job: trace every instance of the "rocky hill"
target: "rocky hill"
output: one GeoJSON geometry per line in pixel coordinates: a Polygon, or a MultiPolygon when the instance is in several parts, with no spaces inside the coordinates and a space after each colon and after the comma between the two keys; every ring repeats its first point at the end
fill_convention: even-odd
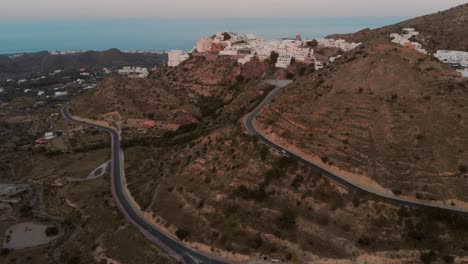
{"type": "Polygon", "coordinates": [[[46,72],[50,72],[59,69],[66,70],[77,70],[82,67],[91,68],[114,67],[119,67],[133,65],[151,67],[165,63],[167,60],[167,55],[155,54],[140,54],[124,53],[116,49],[111,49],[104,51],[89,51],[77,54],[57,55],[52,55],[47,52],[27,53],[21,56],[11,58],[5,55],[0,56],[0,74],[7,75],[13,75],[29,73],[46,72]]]}
{"type": "Polygon", "coordinates": [[[196,122],[199,111],[191,105],[188,98],[183,98],[179,97],[172,91],[168,90],[165,82],[159,82],[147,79],[134,79],[123,77],[114,77],[103,81],[93,90],[83,94],[76,99],[72,105],[72,110],[74,114],[93,119],[99,119],[104,115],[112,112],[116,112],[124,118],[148,118],[160,121],[170,121],[182,124],[196,122]]]}
{"type": "Polygon", "coordinates": [[[418,39],[428,51],[433,51],[442,49],[453,50],[459,50],[468,51],[468,19],[468,4],[464,4],[445,11],[419,17],[388,26],[372,30],[367,29],[351,34],[340,34],[328,36],[332,38],[341,38],[348,41],[361,42],[369,42],[383,39],[388,40],[390,33],[396,33],[400,32],[402,28],[410,27],[411,28],[416,28],[421,34],[418,39]]]}
{"type": "Polygon", "coordinates": [[[324,162],[355,174],[367,175],[397,194],[431,200],[457,198],[464,201],[468,201],[466,190],[468,183],[466,171],[468,155],[468,139],[466,135],[467,128],[468,81],[446,65],[431,57],[403,47],[383,42],[361,47],[351,53],[344,56],[328,67],[321,71],[299,79],[288,87],[268,106],[259,119],[265,131],[309,153],[313,153],[324,162]]]}

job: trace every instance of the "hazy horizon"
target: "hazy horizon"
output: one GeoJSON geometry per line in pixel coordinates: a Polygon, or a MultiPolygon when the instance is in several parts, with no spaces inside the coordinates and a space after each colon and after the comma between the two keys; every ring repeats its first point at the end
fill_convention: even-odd
{"type": "Polygon", "coordinates": [[[374,28],[398,22],[407,18],[404,17],[355,17],[327,18],[268,19],[263,18],[251,19],[156,19],[150,20],[140,19],[118,20],[53,20],[37,22],[33,21],[17,23],[10,22],[0,23],[0,54],[6,54],[26,52],[65,50],[105,50],[111,48],[138,50],[156,49],[160,50],[177,49],[190,50],[200,37],[223,31],[229,31],[246,34],[251,33],[261,35],[268,39],[276,39],[284,37],[292,37],[298,34],[311,38],[324,37],[331,34],[355,32],[364,28],[374,28]]]}
{"type": "Polygon", "coordinates": [[[134,0],[130,2],[125,0],[82,0],[78,1],[60,0],[17,0],[3,3],[0,12],[0,20],[11,20],[18,21],[26,19],[56,19],[65,18],[69,19],[84,18],[118,19],[137,18],[153,19],[166,18],[249,18],[301,17],[305,16],[310,17],[317,16],[334,17],[369,16],[417,16],[444,10],[461,4],[468,3],[468,0],[413,0],[409,1],[403,0],[386,1],[356,0],[351,1],[333,0],[240,0],[233,2],[223,2],[212,0],[199,0],[195,2],[186,0],[165,1],[161,0],[134,0]]]}
{"type": "Polygon", "coordinates": [[[200,0],[195,3],[188,1],[135,0],[131,2],[120,0],[102,0],[98,2],[89,0],[78,1],[52,0],[35,1],[31,0],[17,0],[2,5],[0,12],[0,54],[42,51],[47,50],[103,50],[111,48],[126,49],[179,49],[188,50],[192,48],[199,37],[221,31],[258,34],[270,39],[302,34],[306,37],[322,37],[336,33],[350,33],[366,28],[376,28],[411,18],[447,9],[468,2],[468,0],[414,0],[410,2],[401,0],[385,1],[356,0],[348,2],[336,0],[293,0],[289,1],[267,0],[257,0],[253,1],[239,0],[234,4],[218,3],[213,0],[200,0]]]}

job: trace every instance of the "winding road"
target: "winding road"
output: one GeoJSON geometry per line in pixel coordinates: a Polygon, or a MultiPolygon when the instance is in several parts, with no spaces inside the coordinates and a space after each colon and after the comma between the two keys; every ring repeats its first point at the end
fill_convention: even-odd
{"type": "MultiPolygon", "coordinates": [[[[134,206],[126,187],[123,159],[123,155],[120,144],[120,134],[116,129],[75,119],[69,112],[70,104],[66,104],[62,109],[63,116],[69,121],[89,126],[106,131],[111,134],[111,138],[112,146],[111,151],[112,159],[111,166],[112,192],[115,200],[118,206],[127,219],[151,240],[167,251],[171,255],[180,262],[190,264],[222,264],[233,263],[188,247],[178,240],[169,236],[147,221],[134,206]]],[[[347,188],[363,191],[375,195],[388,202],[400,205],[419,208],[437,208],[468,216],[468,211],[461,210],[444,206],[434,205],[416,201],[408,200],[382,193],[376,193],[362,185],[354,183],[347,179],[333,173],[319,165],[314,163],[278,144],[269,140],[269,139],[256,129],[254,122],[255,119],[266,105],[279,93],[282,88],[290,83],[289,81],[269,81],[276,86],[256,108],[244,119],[243,124],[249,133],[255,136],[261,141],[270,147],[288,156],[296,159],[309,167],[314,169],[330,179],[347,188]]]]}
{"type": "Polygon", "coordinates": [[[217,257],[208,255],[204,253],[186,246],[180,241],[169,236],[147,221],[134,206],[126,188],[123,159],[123,154],[121,150],[120,139],[120,134],[116,129],[75,119],[69,112],[70,103],[61,108],[64,118],[72,122],[93,127],[107,132],[111,134],[111,154],[112,158],[111,165],[111,181],[113,197],[121,211],[129,221],[151,240],[165,250],[179,262],[189,264],[223,264],[234,263],[223,260],[217,257]]]}
{"type": "Polygon", "coordinates": [[[387,202],[404,206],[416,208],[433,208],[440,209],[463,215],[468,217],[468,210],[465,210],[449,206],[433,204],[422,201],[415,201],[402,198],[384,193],[378,193],[369,188],[364,185],[351,181],[345,177],[337,175],[318,164],[306,159],[283,146],[270,140],[255,127],[255,119],[266,105],[274,98],[287,83],[283,82],[284,83],[277,84],[275,89],[270,92],[266,97],[244,120],[244,126],[249,133],[257,137],[261,141],[270,147],[284,154],[301,162],[307,166],[317,171],[326,177],[334,181],[345,188],[357,190],[372,194],[387,202]]]}

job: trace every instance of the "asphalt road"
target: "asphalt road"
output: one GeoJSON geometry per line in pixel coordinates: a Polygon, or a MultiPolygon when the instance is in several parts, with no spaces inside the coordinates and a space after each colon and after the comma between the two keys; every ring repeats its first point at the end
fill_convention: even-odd
{"type": "Polygon", "coordinates": [[[468,216],[468,211],[465,211],[453,208],[449,208],[449,206],[444,207],[435,205],[431,205],[414,201],[406,200],[380,193],[376,193],[363,188],[349,181],[342,177],[331,172],[317,164],[311,162],[281,146],[278,145],[268,139],[255,128],[254,121],[261,111],[280,91],[288,83],[279,83],[275,89],[269,93],[262,103],[255,108],[247,117],[244,121],[244,126],[248,131],[250,133],[255,136],[261,141],[270,147],[284,154],[301,162],[307,166],[315,170],[344,187],[350,189],[358,190],[376,195],[385,201],[404,206],[419,208],[435,208],[444,210],[463,215],[468,216]]]}
{"type": "Polygon", "coordinates": [[[112,190],[114,198],[122,212],[126,217],[133,224],[151,240],[164,249],[177,260],[182,263],[193,264],[222,264],[233,263],[214,257],[208,255],[188,247],[184,245],[179,241],[167,235],[149,223],[141,216],[139,212],[132,207],[131,199],[128,196],[125,184],[125,178],[122,153],[121,150],[119,133],[115,129],[77,120],[73,118],[69,112],[69,103],[62,108],[63,116],[68,120],[77,123],[89,126],[106,131],[111,134],[112,146],[111,150],[112,160],[111,168],[112,190]]]}

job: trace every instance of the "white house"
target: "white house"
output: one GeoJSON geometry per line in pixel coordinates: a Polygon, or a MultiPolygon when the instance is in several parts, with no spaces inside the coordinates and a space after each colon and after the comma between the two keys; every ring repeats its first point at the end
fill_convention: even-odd
{"type": "Polygon", "coordinates": [[[55,138],[54,132],[46,132],[44,138],[48,140],[55,138]]]}
{"type": "Polygon", "coordinates": [[[57,91],[59,92],[55,92],[54,96],[55,94],[55,97],[65,96],[68,95],[68,92],[66,91],[57,91]]]}
{"type": "Polygon", "coordinates": [[[242,58],[239,58],[238,61],[238,63],[243,65],[244,64],[250,61],[253,57],[253,55],[247,55],[242,58]]]}
{"type": "Polygon", "coordinates": [[[455,64],[459,64],[462,66],[468,66],[468,52],[462,51],[443,50],[439,50],[433,55],[441,61],[446,63],[455,64]]]}
{"type": "Polygon", "coordinates": [[[171,67],[175,67],[179,65],[182,62],[189,58],[189,54],[188,54],[181,50],[172,50],[168,52],[168,66],[171,67]]]}
{"type": "Polygon", "coordinates": [[[278,68],[284,68],[286,69],[291,64],[292,58],[293,57],[285,56],[279,56],[275,65],[278,68]]]}
{"type": "Polygon", "coordinates": [[[197,43],[195,48],[197,52],[202,53],[208,52],[210,50],[213,43],[213,39],[208,37],[202,37],[197,43]]]}

